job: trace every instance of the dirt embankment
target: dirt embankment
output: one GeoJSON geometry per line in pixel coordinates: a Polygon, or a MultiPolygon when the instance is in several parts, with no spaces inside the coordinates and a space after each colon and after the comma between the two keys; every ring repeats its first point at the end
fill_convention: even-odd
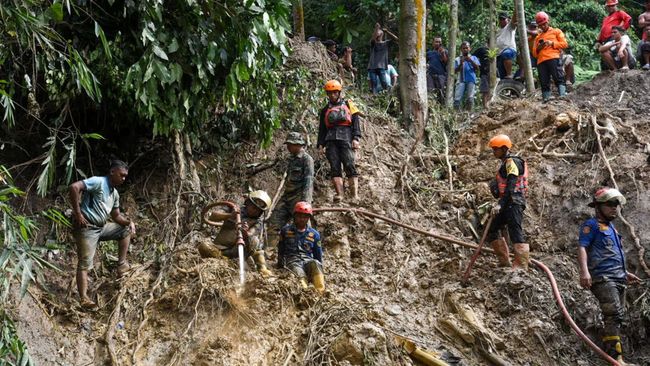
{"type": "MultiPolygon", "coordinates": [[[[495,364],[528,365],[598,365],[602,362],[571,331],[560,316],[546,280],[540,272],[514,273],[496,268],[494,258],[483,254],[476,263],[468,288],[458,282],[472,251],[353,214],[329,213],[318,215],[316,226],[324,236],[327,294],[321,298],[311,290],[302,290],[294,277],[277,269],[275,278],[263,279],[250,271],[245,288],[237,289],[236,263],[223,259],[201,260],[194,246],[214,233],[200,226],[194,211],[186,224],[191,231],[170,250],[160,249],[158,262],[137,253],[142,249],[161,246],[151,231],[168,229],[157,224],[174,213],[174,203],[163,200],[165,189],[158,184],[158,197],[153,191],[146,201],[160,200],[152,209],[146,209],[139,188],[131,187],[125,194],[145,231],[135,242],[130,255],[139,266],[123,280],[112,280],[111,265],[98,267],[91,286],[102,306],[97,313],[78,312],[72,285],[74,256],[73,250],[59,259],[66,272],[46,277],[52,296],[34,288],[36,302],[29,298],[16,307],[20,334],[25,338],[38,364],[103,364],[110,360],[118,364],[157,365],[323,365],[411,365],[415,364],[395,342],[396,334],[412,339],[421,347],[438,353],[447,363],[461,365],[495,364]]],[[[600,77],[576,90],[570,100],[543,105],[525,100],[497,105],[477,118],[469,129],[462,131],[449,156],[455,168],[451,191],[442,154],[424,146],[418,149],[405,177],[399,173],[412,140],[395,122],[370,109],[365,120],[363,147],[358,156],[362,190],[359,206],[409,224],[471,241],[482,232],[480,205],[491,200],[485,184],[492,179],[497,163],[484,145],[494,133],[507,133],[515,142],[515,150],[530,163],[530,192],[524,224],[534,257],[546,263],[556,275],[566,304],[579,325],[595,340],[599,325],[597,305],[591,293],[578,288],[575,261],[575,242],[579,223],[592,213],[585,205],[595,187],[614,182],[599,153],[595,130],[599,134],[615,180],[629,201],[623,213],[643,247],[650,250],[650,233],[641,229],[649,219],[647,183],[649,178],[647,109],[638,109],[632,98],[645,96],[635,92],[650,84],[650,74],[634,72],[600,77]],[[622,99],[616,85],[626,85],[622,99]]],[[[253,149],[233,157],[207,157],[200,161],[202,180],[210,183],[207,199],[224,198],[236,200],[248,186],[275,192],[281,173],[274,168],[252,176],[245,175],[245,164],[283,153],[282,132],[268,151],[253,149]]],[[[625,328],[627,357],[642,364],[650,362],[648,344],[648,289],[631,289],[630,327],[625,328]]],[[[314,206],[329,206],[332,198],[323,161],[319,170],[314,206]]],[[[631,270],[643,275],[640,258],[628,227],[620,222],[631,270]]],[[[272,242],[267,249],[271,264],[276,260],[272,242]]]]}

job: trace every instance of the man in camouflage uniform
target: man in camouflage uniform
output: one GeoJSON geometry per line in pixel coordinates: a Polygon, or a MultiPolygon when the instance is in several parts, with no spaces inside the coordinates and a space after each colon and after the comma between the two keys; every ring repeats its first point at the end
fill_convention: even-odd
{"type": "Polygon", "coordinates": [[[234,210],[227,208],[221,211],[213,212],[210,216],[210,221],[222,221],[224,222],[219,232],[214,240],[214,244],[203,242],[198,245],[198,250],[202,257],[217,257],[222,255],[231,259],[238,259],[238,247],[237,242],[239,229],[236,222],[236,213],[240,212],[241,226],[241,230],[244,242],[244,254],[246,258],[252,256],[258,271],[264,277],[270,276],[273,273],[267,268],[264,247],[264,212],[271,206],[271,200],[268,194],[264,191],[253,191],[248,195],[243,206],[239,207],[234,210]]]}
{"type": "Polygon", "coordinates": [[[271,227],[270,232],[271,235],[277,234],[280,229],[289,222],[293,215],[293,210],[296,203],[301,201],[311,203],[313,194],[314,168],[314,163],[313,158],[304,150],[305,142],[301,134],[297,132],[289,132],[286,143],[290,156],[286,162],[286,182],[284,191],[275,208],[270,218],[271,227]]]}

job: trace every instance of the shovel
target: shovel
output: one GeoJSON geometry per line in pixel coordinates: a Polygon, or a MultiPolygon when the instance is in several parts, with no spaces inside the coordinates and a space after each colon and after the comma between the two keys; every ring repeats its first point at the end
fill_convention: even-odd
{"type": "Polygon", "coordinates": [[[467,268],[463,276],[461,281],[461,285],[466,286],[468,283],[469,276],[472,268],[479,255],[482,248],[486,239],[488,231],[490,227],[494,217],[491,213],[484,229],[481,240],[478,247],[475,251],[471,258],[467,268]]]}

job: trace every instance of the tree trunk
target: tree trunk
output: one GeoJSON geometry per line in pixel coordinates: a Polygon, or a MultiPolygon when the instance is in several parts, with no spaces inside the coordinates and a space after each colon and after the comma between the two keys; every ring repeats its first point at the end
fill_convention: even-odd
{"type": "Polygon", "coordinates": [[[523,65],[525,76],[527,91],[529,95],[533,94],[535,90],[534,79],[532,69],[532,65],[530,57],[530,51],[528,45],[526,27],[527,29],[524,5],[524,0],[515,0],[518,23],[517,21],[517,28],[519,36],[520,46],[519,44],[521,58],[523,61],[523,65]]]}
{"type": "MultiPolygon", "coordinates": [[[[488,0],[489,4],[489,43],[488,47],[491,51],[496,49],[496,31],[497,33],[496,25],[497,19],[496,0],[488,0]]],[[[497,74],[496,55],[494,58],[490,58],[489,80],[490,92],[490,99],[494,98],[493,97],[493,93],[496,87],[497,81],[497,74]]]]}
{"type": "Polygon", "coordinates": [[[426,123],[428,105],[426,83],[426,68],[425,51],[426,43],[425,37],[426,29],[426,0],[401,0],[399,31],[399,64],[401,107],[403,116],[410,130],[416,132],[423,131],[426,123]]]}
{"type": "Polygon", "coordinates": [[[446,104],[447,108],[451,108],[453,106],[455,74],[453,65],[456,57],[458,26],[458,0],[450,0],[450,11],[449,34],[449,56],[447,66],[447,71],[446,100],[446,104]]]}
{"type": "Polygon", "coordinates": [[[304,17],[303,0],[293,0],[293,14],[294,36],[294,40],[305,41],[304,21],[304,17]]]}

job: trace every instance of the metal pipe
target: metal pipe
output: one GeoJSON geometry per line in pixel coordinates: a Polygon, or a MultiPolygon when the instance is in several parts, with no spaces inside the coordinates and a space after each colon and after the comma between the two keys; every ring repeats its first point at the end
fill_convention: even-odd
{"type": "MultiPolygon", "coordinates": [[[[557,284],[553,275],[549,268],[541,262],[531,258],[532,263],[545,273],[552,287],[552,292],[561,311],[566,321],[579,337],[591,348],[606,361],[615,366],[621,366],[618,362],[602,350],[587,337],[572,319],[562,300],[557,284]]],[[[355,208],[335,207],[330,208],[314,208],[314,213],[325,212],[351,212],[370,217],[379,219],[419,233],[424,235],[429,236],[448,242],[471,248],[477,249],[481,246],[462,241],[452,237],[422,230],[417,228],[375,213],[360,209],[355,208]]],[[[490,253],[495,254],[493,250],[485,248],[484,251],[490,253]]]]}
{"type": "Polygon", "coordinates": [[[218,206],[226,206],[233,210],[235,214],[235,220],[237,231],[237,239],[236,244],[238,247],[239,270],[240,286],[243,286],[245,282],[245,264],[244,247],[245,243],[243,237],[241,229],[241,213],[239,208],[235,203],[228,201],[217,201],[205,206],[201,213],[202,221],[206,224],[213,226],[219,226],[221,223],[209,220],[206,216],[211,209],[218,206]]]}

